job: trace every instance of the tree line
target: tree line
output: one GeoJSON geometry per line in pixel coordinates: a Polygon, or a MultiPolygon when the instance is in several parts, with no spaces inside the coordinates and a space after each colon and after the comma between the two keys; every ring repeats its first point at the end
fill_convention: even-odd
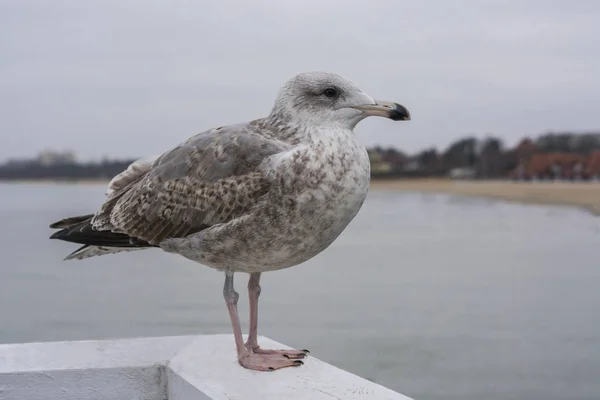
{"type": "Polygon", "coordinates": [[[533,139],[528,137],[524,138],[514,147],[508,149],[501,138],[489,135],[483,139],[479,139],[474,136],[467,136],[456,140],[445,149],[441,151],[434,147],[424,149],[416,154],[408,155],[392,148],[384,149],[377,147],[371,150],[381,155],[381,161],[393,163],[390,173],[381,173],[380,176],[403,177],[444,176],[454,169],[461,168],[471,169],[478,178],[504,178],[513,176],[519,168],[527,169],[535,161],[537,169],[549,168],[563,159],[573,163],[585,163],[589,156],[596,155],[600,150],[600,132],[581,133],[567,132],[547,133],[533,139]],[[571,155],[576,157],[566,157],[571,155]]]}
{"type": "MultiPolygon", "coordinates": [[[[374,177],[412,177],[443,176],[457,168],[468,168],[474,170],[477,177],[486,178],[495,178],[508,177],[520,168],[525,168],[535,155],[537,164],[544,163],[544,155],[550,155],[547,162],[556,164],[561,159],[555,155],[566,154],[579,156],[564,158],[570,160],[585,160],[585,157],[600,151],[600,132],[583,133],[562,132],[543,134],[535,139],[525,138],[515,147],[507,149],[501,138],[490,135],[481,140],[473,136],[459,138],[442,151],[434,147],[426,148],[415,154],[409,155],[397,149],[376,147],[369,149],[372,154],[376,154],[379,162],[388,163],[385,172],[373,172],[374,177]]],[[[36,160],[13,161],[0,165],[0,179],[7,180],[38,179],[68,180],[89,179],[109,179],[125,169],[135,159],[80,163],[72,162],[42,163],[36,160]]],[[[551,167],[543,165],[537,169],[551,167]]]]}

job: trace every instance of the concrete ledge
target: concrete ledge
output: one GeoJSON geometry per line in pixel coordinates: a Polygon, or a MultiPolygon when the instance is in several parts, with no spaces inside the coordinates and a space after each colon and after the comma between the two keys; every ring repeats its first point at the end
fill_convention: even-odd
{"type": "MultiPolygon", "coordinates": [[[[305,365],[299,368],[288,368],[272,372],[261,372],[246,370],[237,363],[232,335],[192,336],[143,338],[112,340],[16,344],[0,345],[0,399],[5,400],[72,400],[99,399],[124,400],[179,400],[198,399],[207,400],[234,399],[238,400],[251,399],[269,400],[293,398],[299,400],[364,399],[411,400],[407,397],[309,356],[305,360],[305,365]]],[[[266,348],[288,348],[283,345],[262,336],[259,341],[266,348]]]]}

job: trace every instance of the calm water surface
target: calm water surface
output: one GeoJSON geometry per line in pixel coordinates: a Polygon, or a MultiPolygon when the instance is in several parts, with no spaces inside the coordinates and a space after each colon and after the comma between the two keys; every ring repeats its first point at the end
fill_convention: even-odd
{"type": "MultiPolygon", "coordinates": [[[[301,266],[264,275],[258,332],[292,346],[311,349],[314,356],[418,399],[479,400],[600,399],[600,219],[574,209],[526,206],[429,194],[371,192],[360,214],[328,250],[301,266]]],[[[223,274],[179,257],[153,250],[101,257],[84,261],[60,261],[76,247],[67,243],[47,240],[49,223],[66,216],[93,211],[102,201],[104,187],[100,185],[0,184],[0,244],[2,251],[0,266],[0,343],[16,342],[231,332],[222,294],[223,274]]],[[[246,275],[239,274],[236,286],[245,301],[246,275]]],[[[247,301],[242,302],[240,311],[247,320],[247,301]]]]}

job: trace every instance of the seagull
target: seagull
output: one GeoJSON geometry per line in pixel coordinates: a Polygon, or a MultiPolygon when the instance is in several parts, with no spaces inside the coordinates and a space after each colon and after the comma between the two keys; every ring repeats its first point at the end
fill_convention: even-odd
{"type": "Polygon", "coordinates": [[[280,90],[270,114],[266,117],[239,124],[217,127],[198,134],[157,157],[137,160],[110,181],[104,202],[94,214],[66,218],[49,226],[57,230],[50,238],[84,245],[65,258],[80,259],[125,251],[159,248],[223,272],[225,276],[223,293],[233,330],[239,365],[251,370],[270,371],[302,365],[308,350],[274,350],[261,348],[257,342],[258,306],[261,273],[299,265],[323,251],[337,238],[358,213],[367,195],[370,179],[370,161],[365,147],[358,142],[353,130],[360,121],[369,116],[385,117],[395,121],[411,119],[409,111],[398,103],[375,100],[350,80],[337,74],[322,72],[303,72],[289,79],[280,90]],[[239,295],[234,288],[234,275],[237,271],[249,274],[248,287],[250,311],[249,335],[244,343],[237,307],[239,295]]]}

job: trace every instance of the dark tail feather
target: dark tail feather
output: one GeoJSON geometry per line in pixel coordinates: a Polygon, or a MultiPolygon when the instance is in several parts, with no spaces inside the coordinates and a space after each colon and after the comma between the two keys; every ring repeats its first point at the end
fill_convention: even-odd
{"type": "Polygon", "coordinates": [[[83,251],[84,250],[90,247],[90,245],[83,245],[76,250],[69,254],[65,259],[69,259],[75,255],[76,254],[83,251]]]}
{"type": "MultiPolygon", "coordinates": [[[[49,237],[52,239],[57,239],[69,242],[92,246],[129,248],[156,247],[142,240],[124,234],[107,231],[96,230],[92,228],[91,222],[93,215],[80,216],[67,218],[49,225],[52,228],[63,228],[49,237]]],[[[83,250],[81,248],[76,251],[83,250]]]]}
{"type": "Polygon", "coordinates": [[[75,225],[79,223],[87,220],[92,218],[94,214],[88,214],[88,215],[73,217],[66,218],[51,224],[49,227],[53,229],[63,228],[67,228],[75,225]]]}

